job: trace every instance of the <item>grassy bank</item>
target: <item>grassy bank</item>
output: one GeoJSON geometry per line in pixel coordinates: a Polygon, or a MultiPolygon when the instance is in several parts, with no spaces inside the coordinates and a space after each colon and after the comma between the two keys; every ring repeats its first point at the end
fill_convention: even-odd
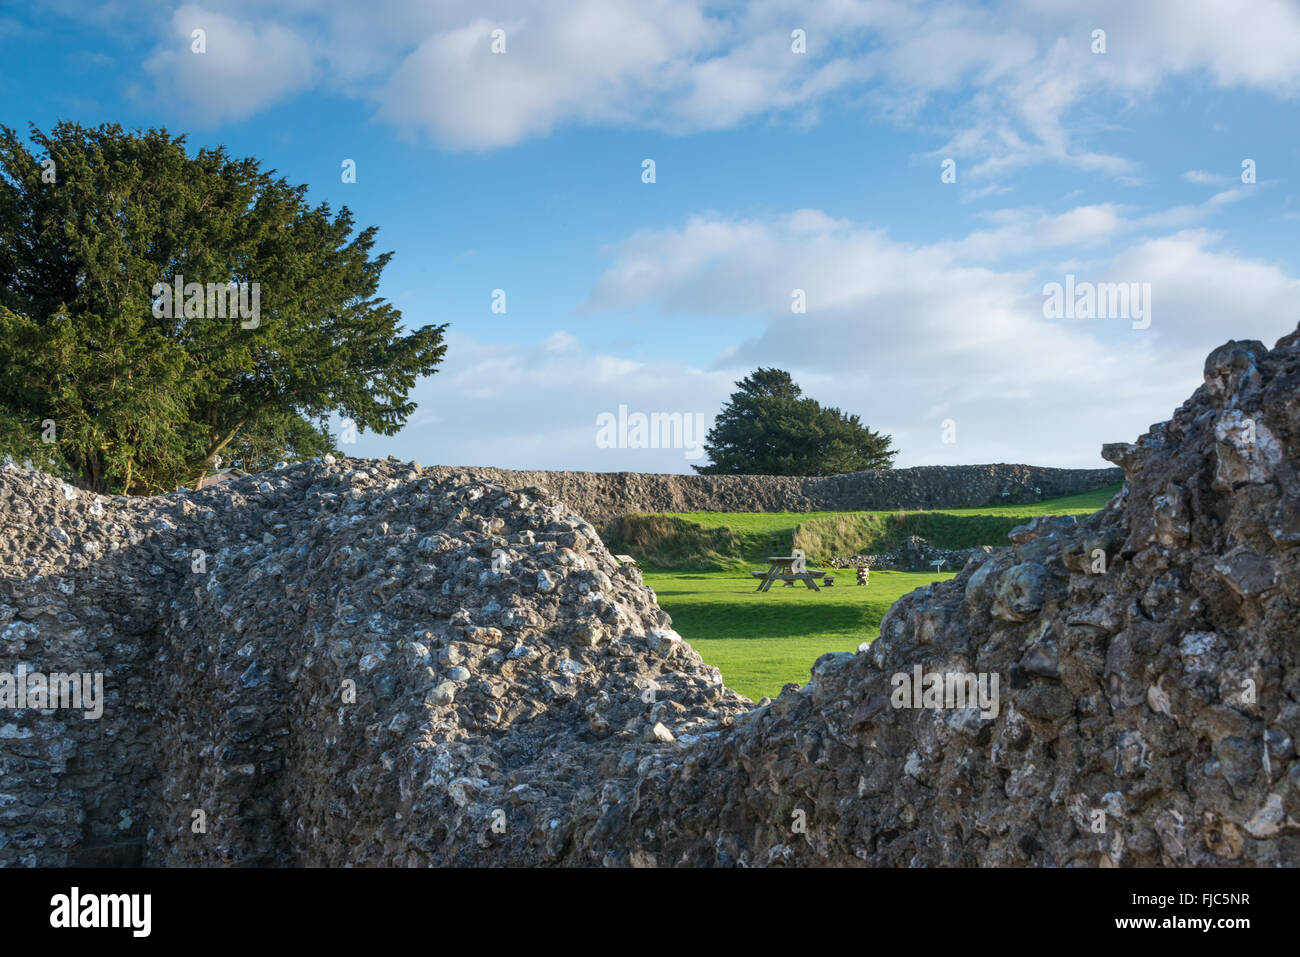
{"type": "Polygon", "coordinates": [[[889,550],[909,536],[918,535],[941,548],[968,548],[984,545],[1006,545],[1009,530],[1040,515],[1088,514],[1102,507],[1121,488],[1118,484],[1086,493],[1031,504],[923,511],[776,512],[764,513],[691,512],[627,516],[604,525],[601,536],[612,551],[635,554],[645,567],[663,570],[728,570],[748,567],[770,555],[788,553],[797,546],[818,562],[835,555],[870,554],[889,550]]]}

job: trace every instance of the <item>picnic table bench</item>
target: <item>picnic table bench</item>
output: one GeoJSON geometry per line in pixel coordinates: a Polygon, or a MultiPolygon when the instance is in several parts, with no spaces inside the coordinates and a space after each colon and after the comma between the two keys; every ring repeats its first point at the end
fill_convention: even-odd
{"type": "Polygon", "coordinates": [[[768,591],[774,581],[779,580],[792,584],[796,581],[803,581],[808,588],[815,591],[821,590],[814,579],[826,576],[824,571],[804,568],[800,571],[795,571],[793,565],[803,557],[799,556],[770,556],[768,559],[770,566],[767,571],[751,571],[751,577],[761,579],[757,591],[768,591]]]}

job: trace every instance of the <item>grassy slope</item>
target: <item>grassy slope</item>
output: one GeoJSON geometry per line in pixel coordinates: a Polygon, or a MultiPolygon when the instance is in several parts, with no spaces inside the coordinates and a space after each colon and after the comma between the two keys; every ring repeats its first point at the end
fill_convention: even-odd
{"type": "Polygon", "coordinates": [[[937,510],[945,514],[963,515],[1016,516],[1028,516],[1078,514],[1090,514],[1105,506],[1110,499],[1122,489],[1122,483],[1117,483],[1094,490],[1075,495],[1026,504],[937,510]]]}
{"type": "MultiPolygon", "coordinates": [[[[738,513],[692,512],[666,516],[686,522],[671,524],[678,530],[693,524],[707,530],[726,529],[735,537],[735,552],[723,557],[712,551],[709,570],[647,567],[644,582],[657,592],[661,606],[672,616],[675,628],[712,664],[720,669],[728,686],[755,700],[765,695],[775,697],[786,682],[806,682],[811,664],[825,651],[854,651],[861,642],[876,638],[880,621],[891,605],[908,591],[954,575],[874,571],[870,587],[855,586],[852,572],[836,572],[836,586],[819,592],[777,585],[768,593],[759,593],[747,570],[765,566],[764,555],[788,554],[796,535],[818,530],[819,523],[838,523],[847,519],[892,534],[900,532],[894,512],[738,513]]],[[[934,534],[933,543],[945,546],[944,538],[982,539],[969,544],[1005,544],[1005,530],[1037,515],[1090,513],[1101,507],[1120,489],[1118,485],[1083,494],[1033,504],[907,513],[900,530],[904,534],[934,534]]],[[[686,534],[679,540],[657,543],[658,556],[689,562],[701,538],[716,549],[725,538],[686,534]]],[[[955,542],[948,547],[969,547],[955,542]]]]}
{"type": "Polygon", "coordinates": [[[636,555],[647,568],[684,570],[716,570],[748,568],[772,554],[789,554],[797,539],[808,555],[824,560],[831,554],[867,553],[885,550],[907,535],[920,535],[938,547],[967,548],[983,544],[1005,544],[1008,530],[1038,515],[1088,514],[1102,507],[1121,487],[1117,484],[1090,492],[1032,504],[908,512],[902,514],[892,511],[842,511],[745,513],[717,512],[687,512],[648,516],[630,516],[609,526],[603,535],[612,550],[636,555]]]}
{"type": "MultiPolygon", "coordinates": [[[[812,519],[832,518],[849,514],[862,514],[886,516],[897,514],[889,509],[859,512],[830,511],[742,513],[720,512],[696,512],[664,513],[707,527],[728,527],[743,540],[791,533],[795,527],[812,519]]],[[[1005,516],[1030,518],[1041,515],[1089,514],[1103,507],[1121,488],[1121,483],[1112,485],[1077,495],[1024,504],[967,508],[926,510],[907,514],[942,514],[962,516],[1005,516]]]]}

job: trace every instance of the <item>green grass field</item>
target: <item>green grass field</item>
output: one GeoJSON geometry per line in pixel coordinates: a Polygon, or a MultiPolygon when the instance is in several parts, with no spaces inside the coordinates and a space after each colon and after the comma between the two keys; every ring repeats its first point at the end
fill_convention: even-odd
{"type": "Polygon", "coordinates": [[[1089,492],[1033,503],[1016,505],[988,506],[973,508],[936,510],[944,514],[1031,517],[1045,515],[1090,514],[1104,507],[1111,498],[1121,490],[1123,483],[1116,483],[1089,492]]]}
{"type": "Polygon", "coordinates": [[[631,516],[604,531],[612,551],[635,554],[643,565],[645,583],[656,591],[660,604],[673,618],[674,626],[710,664],[718,667],[730,688],[754,700],[778,694],[786,682],[806,683],[812,663],[827,651],[851,651],[877,636],[880,621],[894,602],[913,589],[953,577],[954,573],[873,571],[869,587],[856,586],[853,570],[834,571],[836,586],[814,592],[801,585],[788,588],[779,584],[762,594],[748,572],[766,568],[766,555],[788,554],[797,541],[810,557],[810,566],[834,554],[872,553],[890,547],[905,535],[918,534],[939,547],[958,548],[1005,544],[1008,530],[1039,515],[1088,514],[1104,506],[1121,486],[1114,485],[1087,493],[1033,504],[910,512],[810,512],[744,513],[696,512],[651,516],[631,516]]]}
{"type": "MultiPolygon", "coordinates": [[[[744,513],[724,512],[695,512],[663,513],[709,527],[729,527],[739,535],[746,536],[779,533],[811,519],[833,517],[850,514],[894,515],[889,509],[863,512],[849,512],[835,511],[744,513]]],[[[1006,516],[1030,518],[1041,515],[1089,514],[1103,507],[1123,487],[1121,482],[1081,494],[1025,504],[930,510],[925,512],[966,516],[1006,516]]]]}
{"type": "Polygon", "coordinates": [[[743,572],[647,572],[644,583],[655,590],[661,606],[672,616],[675,629],[711,664],[719,668],[728,687],[752,699],[778,695],[785,682],[806,682],[813,662],[827,651],[855,651],[862,642],[876,637],[881,619],[898,598],[918,587],[953,577],[951,573],[872,572],[870,586],[856,586],[852,570],[835,572],[836,584],[815,593],[801,584],[789,588],[777,583],[766,593],[756,592],[757,582],[743,572]]]}

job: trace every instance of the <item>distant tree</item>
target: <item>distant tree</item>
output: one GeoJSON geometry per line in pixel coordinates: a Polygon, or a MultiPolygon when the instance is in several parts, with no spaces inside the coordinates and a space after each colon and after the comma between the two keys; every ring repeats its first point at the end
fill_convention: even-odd
{"type": "Polygon", "coordinates": [[[897,451],[891,448],[891,438],[865,427],[856,414],[850,415],[802,396],[802,391],[785,370],[760,368],[735,384],[740,388],[723,408],[703,443],[711,463],[693,467],[702,474],[831,475],[869,469],[890,468],[897,451]]]}
{"type": "Polygon", "coordinates": [[[351,212],[306,203],[307,186],[291,186],[252,158],[234,159],[222,148],[186,152],[184,139],[160,130],[125,132],[117,124],[90,128],[63,121],[48,134],[31,128],[35,153],[8,127],[0,128],[0,452],[64,471],[85,489],[149,494],[199,482],[217,456],[251,471],[277,461],[321,454],[335,445],[326,423],[332,415],[347,416],[361,429],[392,435],[415,408],[406,398],[418,377],[433,373],[444,355],[443,325],[428,325],[403,335],[400,312],[375,294],[391,252],[372,256],[376,227],[354,233],[351,212]],[[177,276],[203,291],[171,302],[177,276]],[[242,295],[222,296],[232,282],[242,295]]]}

